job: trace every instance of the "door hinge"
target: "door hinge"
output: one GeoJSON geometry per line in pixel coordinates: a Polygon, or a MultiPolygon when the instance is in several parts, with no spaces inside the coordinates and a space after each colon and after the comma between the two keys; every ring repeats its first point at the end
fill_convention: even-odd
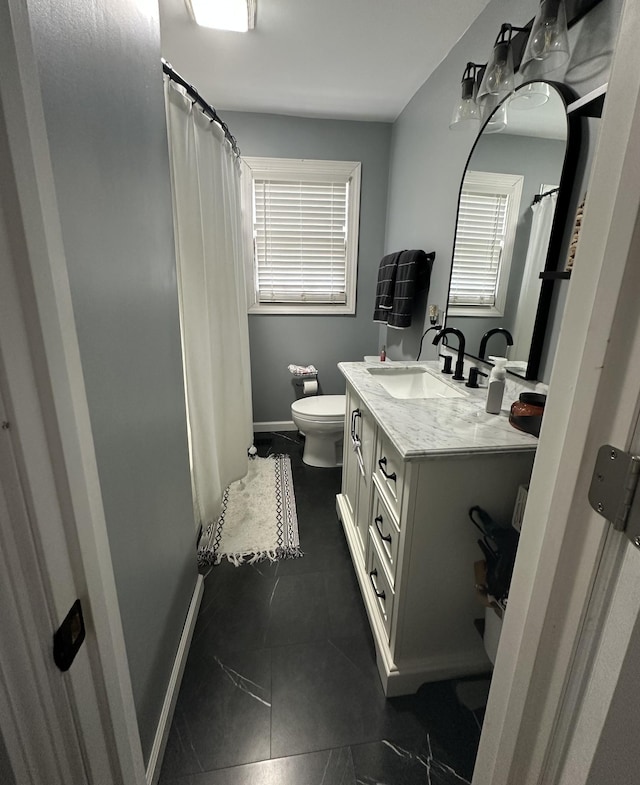
{"type": "Polygon", "coordinates": [[[598,452],[588,496],[590,503],[594,510],[611,522],[616,530],[623,531],[636,547],[640,547],[640,505],[634,505],[634,499],[640,475],[640,456],[630,454],[610,445],[603,445],[598,452]]]}

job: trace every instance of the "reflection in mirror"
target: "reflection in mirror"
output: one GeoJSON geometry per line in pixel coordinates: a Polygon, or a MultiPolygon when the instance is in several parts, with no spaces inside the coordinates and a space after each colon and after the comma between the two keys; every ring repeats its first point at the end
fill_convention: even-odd
{"type": "Polygon", "coordinates": [[[541,288],[539,273],[545,270],[556,205],[567,153],[568,127],[565,100],[554,84],[535,82],[521,87],[489,117],[475,144],[468,161],[461,188],[446,320],[446,325],[464,331],[469,354],[480,357],[481,343],[487,358],[493,355],[509,357],[509,370],[531,378],[529,362],[541,288]],[[497,331],[483,342],[483,336],[492,329],[497,331]]]}

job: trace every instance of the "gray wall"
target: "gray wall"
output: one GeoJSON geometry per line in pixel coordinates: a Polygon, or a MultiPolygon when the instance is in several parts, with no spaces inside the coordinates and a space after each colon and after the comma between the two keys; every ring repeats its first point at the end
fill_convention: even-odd
{"type": "Polygon", "coordinates": [[[147,760],[196,578],[194,528],[187,447],[167,145],[157,20],[145,16],[133,0],[29,0],[64,242],[109,539],[143,750],[147,760]]]}
{"type": "MultiPolygon", "coordinates": [[[[386,241],[386,251],[401,247],[417,247],[437,251],[428,301],[444,308],[446,303],[454,236],[458,192],[466,161],[474,141],[474,131],[450,131],[448,124],[459,89],[460,80],[467,61],[486,62],[501,23],[523,24],[533,17],[538,5],[537,0],[492,0],[453,49],[415,95],[393,126],[386,241]]],[[[622,0],[603,1],[571,30],[572,56],[570,63],[562,72],[546,74],[545,79],[568,82],[580,96],[607,80],[622,0]]],[[[424,303],[418,303],[412,327],[403,331],[381,330],[380,342],[386,341],[390,359],[415,359],[421,334],[425,326],[424,303]]],[[[435,348],[429,343],[422,352],[422,359],[435,358],[435,348]]],[[[578,201],[578,193],[585,191],[585,179],[576,183],[574,203],[578,201]]],[[[552,362],[547,360],[542,378],[548,379],[552,362]]],[[[552,324],[550,331],[557,334],[557,327],[552,324]]]]}
{"type": "Polygon", "coordinates": [[[229,112],[220,112],[237,139],[243,155],[274,157],[361,161],[362,167],[360,229],[356,315],[302,316],[251,315],[249,319],[254,417],[254,422],[291,421],[290,405],[296,396],[287,367],[290,363],[317,366],[322,393],[339,394],[345,391],[345,380],[336,368],[339,361],[360,361],[365,354],[376,354],[380,347],[378,326],[372,319],[377,270],[383,252],[391,125],[384,123],[320,120],[284,116],[229,112]]]}

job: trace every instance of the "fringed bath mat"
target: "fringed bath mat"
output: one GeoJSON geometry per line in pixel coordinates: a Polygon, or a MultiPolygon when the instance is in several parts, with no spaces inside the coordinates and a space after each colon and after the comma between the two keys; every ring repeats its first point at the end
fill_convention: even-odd
{"type": "Polygon", "coordinates": [[[245,562],[253,563],[267,559],[271,561],[301,556],[290,460],[289,455],[273,455],[265,458],[256,457],[250,460],[247,475],[242,479],[231,484],[224,493],[221,515],[215,523],[210,524],[201,541],[198,552],[199,565],[219,564],[224,557],[237,566],[245,562]]]}

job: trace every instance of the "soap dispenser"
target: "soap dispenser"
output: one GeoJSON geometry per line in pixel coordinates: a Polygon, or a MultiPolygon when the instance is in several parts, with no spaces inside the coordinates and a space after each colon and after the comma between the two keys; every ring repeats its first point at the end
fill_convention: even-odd
{"type": "Polygon", "coordinates": [[[506,375],[506,368],[507,358],[499,357],[491,357],[494,364],[492,371],[489,378],[486,405],[486,412],[493,414],[499,414],[501,410],[501,406],[504,392],[506,375]]]}

